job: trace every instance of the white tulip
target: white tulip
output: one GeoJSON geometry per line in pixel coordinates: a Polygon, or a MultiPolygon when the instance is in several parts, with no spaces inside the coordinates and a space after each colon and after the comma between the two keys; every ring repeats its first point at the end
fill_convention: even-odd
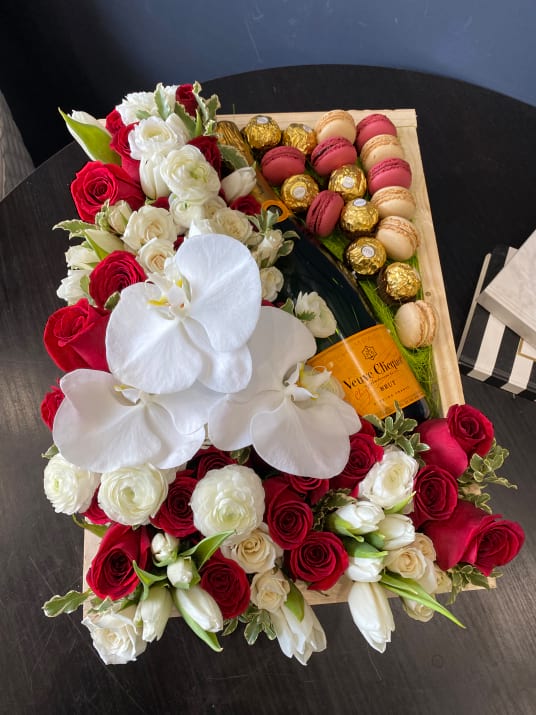
{"type": "Polygon", "coordinates": [[[348,601],[353,620],[371,647],[381,653],[385,651],[387,643],[391,641],[391,634],[395,629],[395,624],[385,589],[380,585],[376,583],[355,582],[352,586],[349,594],[348,601]]]}
{"type": "Polygon", "coordinates": [[[183,588],[189,585],[193,577],[193,570],[191,558],[187,557],[179,557],[167,566],[167,575],[168,579],[173,586],[177,588],[183,588]]]}
{"type": "Polygon", "coordinates": [[[162,158],[157,154],[144,157],[140,162],[139,168],[140,178],[140,183],[145,195],[153,199],[161,197],[166,197],[170,194],[170,190],[166,182],[160,172],[162,158]]]}
{"type": "Polygon", "coordinates": [[[323,298],[319,296],[316,292],[305,293],[299,292],[295,305],[294,311],[297,317],[303,320],[305,324],[315,337],[324,338],[331,336],[337,330],[337,322],[332,312],[323,298]],[[310,319],[305,319],[300,316],[308,313],[313,315],[310,319]]]}
{"type": "Polygon", "coordinates": [[[136,660],[136,657],[145,651],[147,644],[142,637],[142,627],[134,622],[136,606],[134,605],[117,612],[111,610],[85,617],[82,622],[89,630],[92,638],[94,647],[105,664],[123,664],[136,660]]]}
{"type": "Polygon", "coordinates": [[[364,500],[349,503],[337,509],[332,520],[335,529],[337,532],[337,524],[354,534],[360,535],[373,532],[378,529],[378,525],[384,517],[383,509],[375,504],[364,500]]]}
{"type": "Polygon", "coordinates": [[[151,542],[151,551],[156,562],[167,562],[171,559],[175,559],[179,545],[179,541],[176,537],[164,532],[158,532],[153,538],[151,542]]]}
{"type": "Polygon", "coordinates": [[[161,639],[172,609],[172,598],[167,588],[157,586],[153,586],[149,591],[147,598],[139,601],[134,618],[134,622],[137,626],[142,624],[142,637],[144,641],[149,642],[161,639]]]}
{"type": "Polygon", "coordinates": [[[379,522],[378,526],[378,530],[384,537],[384,549],[389,550],[400,548],[409,545],[414,541],[415,535],[415,531],[413,523],[407,515],[397,514],[386,515],[384,519],[379,522]]]}
{"type": "Polygon", "coordinates": [[[369,582],[376,582],[380,580],[385,565],[383,557],[374,558],[368,557],[349,557],[349,565],[346,570],[346,574],[352,581],[369,582]]]}
{"type": "Polygon", "coordinates": [[[198,584],[186,590],[179,588],[175,589],[174,595],[179,611],[185,613],[203,629],[208,632],[216,632],[222,629],[223,625],[223,617],[220,609],[213,597],[204,590],[198,584]]]}
{"type": "Polygon", "coordinates": [[[295,657],[302,665],[306,665],[312,653],[323,651],[327,646],[325,633],[312,608],[308,603],[304,601],[304,615],[301,621],[283,604],[279,610],[271,613],[271,620],[282,652],[288,657],[295,657]]]}
{"type": "Polygon", "coordinates": [[[221,184],[227,203],[231,203],[237,198],[248,195],[256,185],[256,174],[253,168],[248,166],[236,170],[222,180],[221,184]]]}

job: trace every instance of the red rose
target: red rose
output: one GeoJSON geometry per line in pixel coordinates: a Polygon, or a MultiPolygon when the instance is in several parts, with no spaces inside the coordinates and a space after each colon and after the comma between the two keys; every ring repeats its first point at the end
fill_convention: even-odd
{"type": "Polygon", "coordinates": [[[147,275],[132,253],[118,250],[112,252],[96,265],[90,274],[89,287],[89,293],[99,308],[104,308],[107,299],[115,292],[120,292],[126,287],[145,280],[147,275]]]}
{"type": "Polygon", "coordinates": [[[492,424],[489,419],[482,414],[479,410],[469,405],[452,405],[448,411],[446,417],[451,434],[458,442],[469,458],[475,453],[483,457],[490,451],[494,437],[494,429],[492,424]]]}
{"type": "Polygon", "coordinates": [[[419,455],[426,464],[434,464],[445,469],[457,478],[466,470],[469,462],[467,455],[458,442],[452,435],[449,429],[448,423],[445,418],[436,418],[425,421],[416,428],[420,436],[420,441],[428,445],[431,449],[419,453],[419,455]]]}
{"type": "Polygon", "coordinates": [[[144,525],[136,529],[119,524],[113,524],[107,531],[101,541],[97,552],[86,575],[86,580],[89,586],[98,597],[103,599],[109,597],[113,600],[117,600],[133,592],[137,586],[139,581],[132,564],[134,560],[140,568],[145,569],[150,559],[150,549],[151,541],[148,530],[144,525]]]}
{"type": "Polygon", "coordinates": [[[288,474],[283,474],[284,478],[292,489],[308,498],[311,504],[315,504],[326,494],[330,487],[329,479],[324,479],[305,477],[288,474]]]}
{"type": "Polygon", "coordinates": [[[350,457],[345,467],[341,473],[330,480],[330,488],[335,489],[350,489],[351,496],[357,496],[359,484],[364,478],[375,463],[381,461],[384,452],[383,448],[375,443],[373,435],[369,434],[368,431],[352,434],[350,438],[350,457]]]}
{"type": "Polygon", "coordinates": [[[221,176],[221,169],[222,157],[218,145],[218,139],[214,136],[200,136],[192,138],[192,139],[187,143],[194,146],[200,150],[209,164],[215,169],[219,176],[221,176]]]}
{"type": "Polygon", "coordinates": [[[103,525],[109,523],[110,519],[99,505],[98,500],[99,486],[94,493],[89,507],[81,515],[89,520],[91,523],[103,525]]]}
{"type": "Polygon", "coordinates": [[[110,147],[120,155],[121,159],[121,165],[131,179],[138,184],[140,180],[139,167],[141,161],[131,158],[131,150],[128,138],[131,132],[135,127],[137,123],[133,123],[128,125],[121,125],[118,130],[114,135],[110,143],[110,147]]]}
{"type": "Polygon", "coordinates": [[[450,472],[435,465],[430,465],[422,468],[418,471],[414,481],[414,490],[413,511],[411,515],[415,528],[419,528],[422,523],[429,520],[439,520],[448,519],[458,504],[458,481],[450,472]]]}
{"type": "Polygon", "coordinates": [[[121,200],[125,200],[134,211],[140,208],[145,202],[145,196],[138,182],[133,181],[124,169],[114,164],[107,164],[97,161],[93,161],[86,164],[77,174],[71,185],[71,193],[80,218],[87,222],[93,222],[96,215],[107,199],[112,205],[121,200]]]}
{"type": "Polygon", "coordinates": [[[292,549],[302,543],[313,524],[313,514],[309,505],[304,502],[302,497],[289,487],[284,478],[278,477],[271,477],[263,481],[265,493],[265,520],[268,526],[270,534],[275,542],[284,549],[292,549]]]}
{"type": "Polygon", "coordinates": [[[52,430],[54,419],[58,409],[65,396],[61,389],[58,386],[54,385],[44,397],[41,403],[40,410],[42,419],[49,429],[52,430]]]}
{"type": "Polygon", "coordinates": [[[209,447],[206,449],[200,449],[192,463],[195,465],[197,480],[202,479],[209,470],[219,469],[231,464],[236,464],[235,460],[230,457],[228,453],[222,451],[214,447],[209,447]]]}
{"type": "Polygon", "coordinates": [[[330,532],[310,531],[302,544],[287,554],[287,566],[294,579],[301,579],[309,584],[309,588],[313,590],[327,590],[333,586],[348,567],[349,560],[348,555],[339,538],[334,534],[330,532]]]}
{"type": "Polygon", "coordinates": [[[500,515],[490,515],[469,502],[460,500],[451,516],[446,520],[426,522],[420,529],[433,540],[437,556],[437,563],[444,571],[460,563],[468,563],[480,570],[485,576],[489,576],[494,567],[506,564],[516,556],[524,542],[524,533],[520,525],[515,522],[502,519],[500,515]]]}
{"type": "Polygon", "coordinates": [[[120,113],[115,107],[106,117],[106,129],[113,135],[117,133],[121,127],[125,126],[123,122],[120,113]]]}
{"type": "Polygon", "coordinates": [[[224,618],[233,618],[243,613],[248,607],[250,600],[250,585],[245,571],[235,561],[225,558],[218,550],[202,568],[200,586],[212,596],[220,608],[224,618]]]}
{"type": "Polygon", "coordinates": [[[151,518],[151,523],[169,534],[178,538],[186,537],[196,532],[193,520],[193,513],[190,506],[190,500],[197,481],[193,476],[193,470],[184,470],[177,473],[175,480],[169,485],[167,498],[160,507],[155,517],[151,518]]]}
{"type": "Polygon", "coordinates": [[[47,352],[58,367],[67,372],[80,368],[85,368],[108,371],[105,347],[105,334],[110,313],[94,307],[90,305],[87,299],[82,298],[76,304],[58,309],[49,318],[44,329],[44,342],[47,352]]]}
{"type": "Polygon", "coordinates": [[[182,105],[188,114],[195,117],[198,106],[197,101],[193,93],[193,84],[182,84],[177,87],[176,92],[176,101],[182,105]]]}
{"type": "Polygon", "coordinates": [[[240,211],[247,215],[256,215],[260,214],[261,210],[261,204],[251,195],[242,196],[237,198],[230,204],[230,208],[234,210],[240,211]]]}
{"type": "Polygon", "coordinates": [[[167,210],[169,210],[169,198],[167,197],[157,197],[153,202],[152,200],[151,206],[155,208],[163,208],[167,210]]]}

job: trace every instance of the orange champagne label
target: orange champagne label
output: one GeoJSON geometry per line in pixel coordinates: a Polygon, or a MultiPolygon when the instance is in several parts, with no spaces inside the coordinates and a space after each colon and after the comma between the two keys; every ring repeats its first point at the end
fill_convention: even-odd
{"type": "Polygon", "coordinates": [[[326,368],[338,379],[344,390],[346,399],[355,409],[359,415],[374,414],[382,419],[395,411],[395,400],[403,408],[423,398],[424,393],[385,326],[380,324],[361,331],[331,346],[308,360],[308,364],[316,368],[326,368]]]}

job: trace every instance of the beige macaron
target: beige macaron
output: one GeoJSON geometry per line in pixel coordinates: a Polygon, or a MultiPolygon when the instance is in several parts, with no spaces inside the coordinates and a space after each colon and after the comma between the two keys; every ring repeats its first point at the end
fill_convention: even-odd
{"type": "Polygon", "coordinates": [[[396,186],[388,186],[376,191],[371,198],[371,202],[375,205],[378,210],[380,218],[384,218],[388,216],[399,216],[409,220],[414,217],[416,210],[416,201],[412,192],[404,187],[396,186]]]}
{"type": "Polygon", "coordinates": [[[405,159],[405,153],[398,137],[390,134],[381,134],[373,137],[366,142],[363,146],[360,153],[360,161],[367,174],[375,164],[387,159],[405,159]]]}
{"type": "Polygon", "coordinates": [[[436,310],[432,304],[422,300],[416,300],[416,301],[405,303],[399,307],[395,315],[394,322],[397,333],[401,343],[406,347],[412,349],[420,348],[431,345],[437,332],[438,322],[438,315],[436,310]]]}
{"type": "Polygon", "coordinates": [[[413,223],[406,218],[395,216],[389,216],[382,219],[378,224],[376,233],[376,237],[383,245],[389,258],[396,261],[406,261],[414,255],[418,247],[420,242],[418,233],[413,223]]]}
{"type": "Polygon", "coordinates": [[[324,113],[317,121],[314,128],[318,143],[330,137],[344,137],[353,144],[356,138],[356,124],[352,116],[348,111],[340,109],[335,109],[324,113]]]}

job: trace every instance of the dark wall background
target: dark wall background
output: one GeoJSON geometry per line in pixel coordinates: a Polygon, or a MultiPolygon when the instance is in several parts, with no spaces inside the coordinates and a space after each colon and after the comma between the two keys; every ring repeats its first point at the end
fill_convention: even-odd
{"type": "MultiPolygon", "coordinates": [[[[6,96],[35,162],[39,163],[70,140],[55,109],[83,109],[102,116],[128,91],[150,89],[159,81],[175,83],[207,80],[230,74],[268,67],[322,63],[372,65],[418,70],[468,81],[536,105],[536,51],[535,47],[536,5],[533,0],[511,0],[507,5],[496,0],[385,0],[381,2],[356,0],[146,0],[3,0],[0,12],[0,88],[6,96]]],[[[359,90],[356,86],[356,107],[359,103],[359,90]]]]}

